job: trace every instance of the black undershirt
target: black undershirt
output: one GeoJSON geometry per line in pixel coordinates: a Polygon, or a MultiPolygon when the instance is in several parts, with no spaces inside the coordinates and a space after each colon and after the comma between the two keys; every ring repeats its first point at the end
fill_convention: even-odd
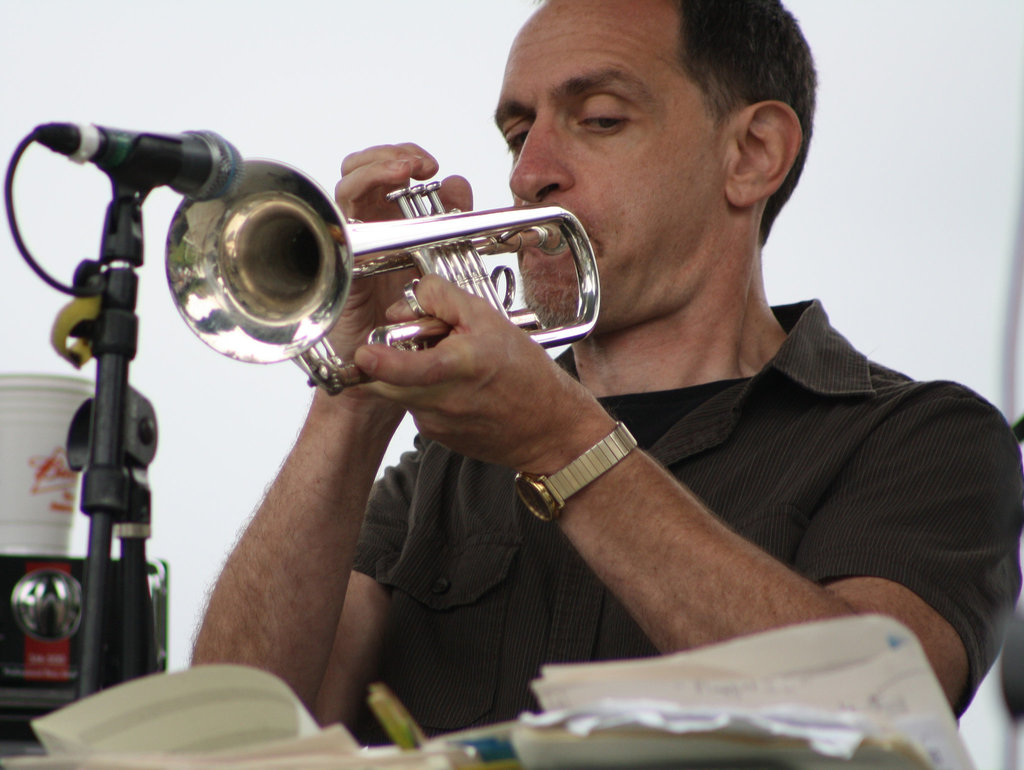
{"type": "Polygon", "coordinates": [[[636,439],[640,448],[646,450],[653,446],[669,428],[685,415],[718,393],[743,380],[734,379],[711,382],[678,389],[603,397],[598,400],[614,418],[623,422],[636,439]]]}

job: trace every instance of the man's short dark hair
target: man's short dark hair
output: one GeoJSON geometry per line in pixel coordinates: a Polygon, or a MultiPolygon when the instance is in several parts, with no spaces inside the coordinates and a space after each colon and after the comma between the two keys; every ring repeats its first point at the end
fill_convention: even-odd
{"type": "Polygon", "coordinates": [[[777,100],[788,104],[798,116],[803,134],[802,144],[792,168],[781,186],[767,201],[760,228],[760,239],[763,244],[779,211],[792,193],[802,172],[811,138],[816,97],[817,78],[811,52],[795,18],[776,0],[675,0],[680,16],[680,59],[684,70],[702,90],[710,114],[719,121],[739,107],[765,100],[777,100]]]}

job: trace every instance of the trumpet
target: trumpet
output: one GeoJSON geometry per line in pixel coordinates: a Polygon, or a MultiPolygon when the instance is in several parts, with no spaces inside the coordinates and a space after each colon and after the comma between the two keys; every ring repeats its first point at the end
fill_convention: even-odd
{"type": "MultiPolygon", "coordinates": [[[[405,218],[386,222],[363,223],[347,219],[329,196],[310,178],[288,165],[268,160],[248,160],[243,163],[241,184],[227,196],[201,201],[185,198],[172,217],[166,244],[166,273],[176,307],[191,330],[214,350],[242,362],[270,363],[292,359],[305,372],[310,384],[333,394],[370,379],[352,363],[341,360],[326,338],[344,309],[353,279],[412,268],[421,275],[436,274],[483,298],[545,348],[566,345],[585,337],[593,328],[599,309],[599,280],[592,246],[580,222],[569,212],[557,206],[520,207],[478,212],[446,211],[438,195],[438,183],[410,187],[390,194],[405,218]],[[516,276],[510,267],[500,264],[488,273],[483,257],[513,253],[534,247],[553,254],[570,251],[579,281],[576,317],[548,328],[528,309],[513,309],[516,276]]],[[[377,327],[366,341],[418,351],[437,343],[449,329],[438,319],[423,317],[412,322],[377,327]]],[[[411,284],[406,286],[406,298],[415,303],[411,284]]]]}

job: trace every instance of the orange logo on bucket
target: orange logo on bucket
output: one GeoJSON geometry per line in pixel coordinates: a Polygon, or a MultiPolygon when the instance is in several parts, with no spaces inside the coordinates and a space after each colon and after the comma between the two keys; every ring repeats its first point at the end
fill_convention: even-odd
{"type": "Polygon", "coordinates": [[[28,461],[34,472],[34,480],[29,494],[56,494],[56,498],[50,501],[50,510],[60,512],[72,512],[75,496],[76,473],[69,468],[64,448],[57,446],[49,456],[33,456],[28,461]]]}

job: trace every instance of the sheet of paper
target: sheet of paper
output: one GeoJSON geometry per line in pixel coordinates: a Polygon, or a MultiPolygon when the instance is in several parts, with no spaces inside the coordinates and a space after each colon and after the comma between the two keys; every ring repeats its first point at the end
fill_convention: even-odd
{"type": "Polygon", "coordinates": [[[926,770],[931,767],[921,754],[907,745],[865,743],[848,759],[819,754],[800,742],[771,736],[716,734],[698,734],[680,737],[653,730],[623,728],[582,737],[567,731],[521,727],[514,735],[514,743],[525,770],[598,770],[606,768],[706,769],[715,767],[733,770],[926,770]]]}
{"type": "Polygon", "coordinates": [[[339,741],[340,730],[328,728],[319,735],[275,744],[278,749],[265,753],[259,751],[173,754],[101,752],[78,756],[66,755],[54,756],[5,758],[5,769],[14,770],[452,770],[455,766],[447,756],[385,749],[360,750],[353,752],[347,750],[348,740],[339,741]]]}
{"type": "Polygon", "coordinates": [[[258,669],[233,665],[208,665],[170,674],[156,674],[113,687],[33,721],[33,726],[48,755],[4,758],[5,770],[297,770],[446,770],[469,763],[470,755],[453,747],[438,746],[429,751],[400,751],[396,748],[363,749],[341,724],[321,729],[290,688],[277,677],[258,669]]]}
{"type": "MultiPolygon", "coordinates": [[[[319,727],[288,686],[272,675],[253,668],[231,665],[208,665],[169,674],[155,674],[115,686],[33,721],[33,730],[49,755],[80,754],[87,752],[202,752],[249,747],[261,743],[307,737],[319,732],[319,727]]],[[[354,751],[358,744],[348,735],[349,748],[354,751]]]]}
{"type": "Polygon", "coordinates": [[[788,705],[836,713],[851,712],[871,720],[877,735],[903,734],[922,745],[934,767],[944,770],[966,770],[972,767],[949,705],[916,637],[904,625],[884,616],[855,616],[783,628],[677,654],[620,663],[546,666],[533,686],[541,705],[548,711],[586,709],[600,703],[654,700],[685,708],[723,712],[774,709],[788,705]]]}

